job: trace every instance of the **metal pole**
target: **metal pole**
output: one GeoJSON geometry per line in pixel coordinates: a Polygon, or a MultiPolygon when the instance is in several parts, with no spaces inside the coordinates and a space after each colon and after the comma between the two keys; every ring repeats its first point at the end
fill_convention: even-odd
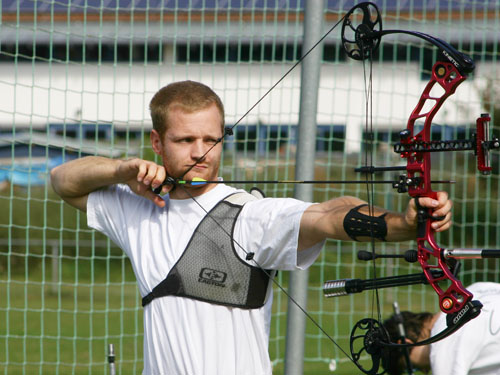
{"type": "MultiPolygon", "coordinates": [[[[318,46],[303,61],[301,67],[301,88],[298,141],[295,174],[295,179],[314,179],[314,166],[316,146],[316,122],[319,82],[322,54],[322,47],[318,46]]],[[[306,318],[302,311],[294,304],[288,301],[286,351],[285,356],[285,374],[289,375],[294,374],[303,375],[305,329],[306,325],[306,318]]],[[[304,34],[302,50],[304,54],[322,37],[324,10],[324,0],[305,1],[304,20],[304,34]]],[[[301,306],[305,307],[307,303],[308,270],[291,272],[289,290],[291,297],[301,306]]],[[[295,198],[305,201],[313,201],[313,186],[304,184],[295,186],[295,198]]]]}
{"type": "Polygon", "coordinates": [[[116,375],[115,360],[114,346],[113,344],[109,344],[108,347],[108,354],[109,374],[111,375],[116,375]]]}

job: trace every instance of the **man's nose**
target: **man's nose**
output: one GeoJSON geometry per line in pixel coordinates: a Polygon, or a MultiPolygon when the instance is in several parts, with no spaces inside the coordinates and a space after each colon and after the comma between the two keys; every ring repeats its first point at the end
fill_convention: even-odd
{"type": "Polygon", "coordinates": [[[193,142],[191,149],[191,155],[192,159],[198,161],[199,159],[204,158],[205,152],[206,154],[207,149],[206,145],[200,140],[196,140],[198,141],[193,142]]]}

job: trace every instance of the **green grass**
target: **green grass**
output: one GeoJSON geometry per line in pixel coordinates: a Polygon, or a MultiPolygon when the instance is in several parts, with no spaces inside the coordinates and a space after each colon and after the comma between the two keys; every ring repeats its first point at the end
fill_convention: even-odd
{"type": "Polygon", "coordinates": [[[119,360],[119,374],[136,374],[142,371],[142,310],[134,281],[109,280],[105,283],[99,281],[66,279],[57,285],[55,294],[49,282],[44,282],[40,271],[30,273],[29,279],[14,277],[9,280],[4,279],[0,280],[0,372],[4,374],[105,374],[107,367],[106,358],[107,344],[114,343],[119,360]]]}
{"type": "MultiPolygon", "coordinates": [[[[24,189],[12,187],[0,192],[0,316],[0,374],[106,374],[108,370],[106,355],[109,342],[115,345],[118,375],[137,374],[142,371],[142,310],[134,276],[128,261],[104,236],[88,229],[85,215],[63,203],[48,187],[24,189]],[[54,243],[60,255],[59,274],[52,285],[51,252],[54,243]]],[[[321,288],[325,280],[341,278],[366,278],[372,274],[371,267],[356,260],[354,251],[367,248],[361,244],[331,242],[309,272],[308,312],[344,350],[348,351],[351,329],[359,319],[369,316],[375,310],[372,292],[332,299],[324,299],[321,288]]],[[[498,200],[496,194],[498,179],[487,180],[474,174],[455,177],[442,161],[441,172],[435,178],[444,179],[453,178],[459,181],[449,188],[454,200],[454,227],[449,233],[438,237],[438,243],[458,247],[498,247],[498,200]]],[[[304,374],[332,374],[327,367],[332,359],[338,364],[334,374],[356,374],[360,373],[344,354],[309,320],[306,327],[304,374]]],[[[380,291],[382,318],[390,315],[392,302],[397,299],[402,309],[437,311],[436,297],[430,288],[415,286],[380,291]]],[[[283,374],[285,349],[287,296],[276,290],[269,350],[276,374],[283,374]]],[[[499,260],[464,261],[461,277],[465,284],[481,280],[498,281],[499,260]]],[[[357,160],[347,160],[348,167],[335,167],[343,165],[342,160],[325,160],[317,159],[316,179],[344,178],[351,179],[359,177],[350,172],[350,167],[358,165],[357,160]]],[[[282,166],[278,163],[266,167],[262,173],[240,167],[246,179],[293,179],[293,165],[282,166]]],[[[323,201],[331,197],[347,194],[362,197],[366,190],[353,186],[318,186],[314,190],[314,201],[323,201]]],[[[403,210],[409,197],[390,192],[390,188],[378,188],[375,195],[376,204],[403,210]]],[[[377,274],[383,276],[418,271],[403,263],[379,262],[377,274]]],[[[292,196],[293,186],[262,186],[268,196],[292,196]]],[[[396,245],[378,245],[378,251],[405,251],[409,244],[396,245]]],[[[279,282],[287,288],[287,273],[279,273],[279,282]]],[[[227,176],[239,175],[230,169],[227,176]]],[[[236,162],[228,160],[226,164],[236,166],[236,162]]]]}
{"type": "MultiPolygon", "coordinates": [[[[76,258],[62,263],[60,279],[54,290],[48,264],[39,261],[27,275],[15,274],[8,278],[3,275],[0,281],[0,374],[106,374],[108,370],[106,354],[108,343],[114,343],[116,352],[119,375],[140,373],[142,369],[142,310],[135,281],[128,262],[124,258],[103,263],[86,261],[76,258]]],[[[307,311],[343,349],[349,351],[348,338],[353,325],[371,310],[372,293],[333,299],[324,299],[321,289],[323,277],[333,278],[333,270],[326,269],[326,275],[321,275],[323,266],[317,265],[311,267],[307,311]]],[[[304,374],[330,374],[328,367],[330,360],[334,359],[338,362],[335,374],[351,374],[358,373],[355,366],[308,320],[306,330],[304,374]]],[[[275,364],[274,374],[283,374],[285,347],[287,299],[283,292],[276,290],[270,344],[270,355],[275,364]]],[[[349,252],[342,253],[339,260],[334,251],[327,251],[322,263],[329,264],[338,263],[346,265],[338,271],[346,276],[360,277],[368,272],[365,266],[349,267],[352,256],[349,252]]],[[[381,296],[384,310],[389,313],[390,305],[388,296],[382,292],[381,296]]],[[[282,272],[278,280],[286,289],[288,275],[282,272]]],[[[402,290],[401,295],[408,293],[402,290]]]]}

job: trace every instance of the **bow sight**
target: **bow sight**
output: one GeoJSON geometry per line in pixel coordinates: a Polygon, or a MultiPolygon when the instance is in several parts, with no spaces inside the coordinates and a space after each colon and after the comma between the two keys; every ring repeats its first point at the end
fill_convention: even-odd
{"type": "MultiPolygon", "coordinates": [[[[388,167],[363,166],[354,171],[366,174],[398,170],[404,172],[392,183],[399,193],[406,192],[415,199],[417,210],[417,259],[423,269],[422,273],[364,280],[332,280],[326,282],[323,289],[326,297],[330,297],[361,292],[365,290],[416,284],[430,284],[439,296],[439,307],[447,316],[447,328],[429,339],[412,344],[393,344],[379,320],[369,318],[360,320],[352,329],[350,343],[353,362],[366,374],[377,374],[386,348],[404,348],[430,344],[448,336],[480,313],[482,303],[472,300],[473,296],[457,278],[459,264],[457,258],[471,258],[500,257],[500,249],[460,249],[448,250],[438,246],[434,237],[432,210],[420,206],[418,199],[424,197],[437,198],[437,193],[431,189],[431,152],[473,151],[477,160],[478,171],[486,175],[491,173],[489,150],[500,148],[500,142],[497,137],[489,138],[489,127],[491,119],[488,114],[483,114],[476,120],[476,131],[468,140],[431,140],[432,120],[445,101],[475,68],[474,61],[468,56],[458,51],[445,41],[420,32],[401,30],[383,30],[380,13],[375,3],[365,2],[355,6],[344,17],[341,34],[342,45],[347,55],[356,60],[371,60],[380,43],[382,36],[393,34],[405,34],[422,39],[436,47],[439,51],[437,61],[432,67],[431,76],[408,120],[406,129],[400,132],[400,141],[394,145],[394,151],[407,161],[406,167],[388,167]],[[424,122],[422,130],[415,134],[415,124],[417,120],[424,122]],[[441,94],[435,94],[432,90],[436,84],[440,89],[441,94]],[[363,358],[369,358],[368,365],[363,363],[363,358]],[[443,289],[442,284],[447,284],[443,289]]],[[[373,260],[380,257],[373,253],[372,257],[362,256],[363,260],[373,260]]],[[[414,261],[415,256],[407,256],[414,261]]]]}

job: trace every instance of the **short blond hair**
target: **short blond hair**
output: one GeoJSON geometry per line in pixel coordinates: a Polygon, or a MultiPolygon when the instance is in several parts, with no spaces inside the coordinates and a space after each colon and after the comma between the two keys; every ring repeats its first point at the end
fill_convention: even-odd
{"type": "Polygon", "coordinates": [[[215,104],[221,116],[221,129],[223,134],[225,125],[224,116],[224,108],[221,100],[217,94],[209,87],[201,83],[187,80],[172,83],[162,88],[155,94],[150,103],[150,112],[154,129],[158,132],[162,139],[169,124],[169,113],[172,108],[180,108],[183,112],[192,113],[206,108],[215,104]]]}

